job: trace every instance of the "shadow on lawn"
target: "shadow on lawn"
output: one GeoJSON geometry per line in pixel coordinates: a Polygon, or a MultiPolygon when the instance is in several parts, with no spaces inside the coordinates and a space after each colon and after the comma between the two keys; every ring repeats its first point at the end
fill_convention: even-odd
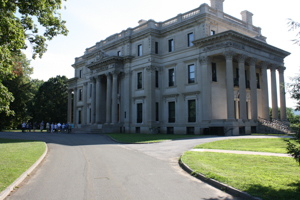
{"type": "Polygon", "coordinates": [[[267,187],[259,185],[251,185],[249,189],[244,192],[246,192],[251,195],[259,197],[263,199],[264,200],[299,200],[300,194],[300,181],[299,181],[294,183],[286,185],[290,187],[291,188],[285,189],[281,189],[279,190],[271,187],[267,187]]]}

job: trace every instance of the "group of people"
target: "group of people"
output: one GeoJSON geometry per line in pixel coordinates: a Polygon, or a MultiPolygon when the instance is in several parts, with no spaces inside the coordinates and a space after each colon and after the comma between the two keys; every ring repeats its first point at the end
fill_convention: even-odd
{"type": "MultiPolygon", "coordinates": [[[[62,132],[60,133],[64,132],[71,133],[71,131],[73,127],[73,125],[69,123],[69,122],[65,124],[66,123],[61,124],[60,122],[58,123],[53,123],[52,121],[51,125],[48,121],[45,126],[43,120],[40,124],[40,130],[42,133],[45,127],[48,133],[52,132],[50,133],[57,132],[55,133],[62,132]]],[[[22,132],[25,132],[27,129],[30,133],[32,129],[34,133],[37,128],[37,122],[34,122],[33,124],[30,122],[27,123],[23,122],[22,125],[22,132]]]]}

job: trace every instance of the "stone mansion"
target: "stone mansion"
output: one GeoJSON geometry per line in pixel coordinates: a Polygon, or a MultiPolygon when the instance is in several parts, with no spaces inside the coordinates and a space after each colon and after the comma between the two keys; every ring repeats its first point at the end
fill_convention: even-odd
{"type": "Polygon", "coordinates": [[[72,122],[76,129],[93,132],[159,133],[178,134],[207,134],[230,135],[249,134],[256,131],[259,118],[269,120],[269,98],[271,98],[273,114],[273,119],[278,119],[278,100],[280,103],[281,115],[279,120],[286,121],[286,110],[284,80],[284,58],[291,53],[267,44],[266,39],[261,33],[261,28],[254,26],[252,22],[253,14],[246,10],[241,12],[241,20],[222,12],[224,0],[211,0],[211,6],[204,4],[195,9],[162,22],[140,20],[137,27],[124,30],[98,42],[93,46],[86,49],[85,53],[80,57],[75,58],[75,62],[72,66],[75,71],[75,77],[67,81],[69,94],[68,107],[68,121],[72,122]],[[271,81],[271,96],[268,96],[268,77],[271,81]],[[276,73],[279,73],[279,85],[276,80],[276,73]],[[269,69],[271,76],[266,76],[269,69]],[[278,86],[280,93],[276,94],[278,86]]]}

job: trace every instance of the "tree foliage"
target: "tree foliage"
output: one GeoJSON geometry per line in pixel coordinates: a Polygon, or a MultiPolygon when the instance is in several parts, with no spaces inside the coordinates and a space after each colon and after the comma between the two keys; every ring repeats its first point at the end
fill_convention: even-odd
{"type": "MultiPolygon", "coordinates": [[[[300,28],[300,23],[292,20],[293,19],[289,19],[288,23],[289,31],[294,31],[299,28],[300,28]]],[[[300,46],[300,33],[299,31],[296,35],[297,38],[293,40],[292,41],[296,44],[300,46]]]]}
{"type": "Polygon", "coordinates": [[[17,64],[14,59],[20,55],[21,50],[27,48],[25,41],[28,40],[33,48],[33,59],[38,55],[41,58],[44,53],[46,52],[47,48],[46,40],[50,40],[54,37],[60,34],[67,35],[68,31],[65,25],[66,21],[62,20],[59,11],[61,8],[62,0],[1,0],[0,3],[0,113],[4,112],[8,115],[13,114],[9,107],[10,103],[14,101],[14,99],[11,92],[9,92],[8,88],[4,86],[2,82],[4,78],[9,79],[14,78],[16,74],[13,74],[13,67],[17,64]],[[39,25],[43,27],[43,31],[39,33],[38,26],[39,25]]]}
{"type": "Polygon", "coordinates": [[[64,81],[69,80],[64,76],[55,76],[57,77],[51,78],[40,87],[34,98],[32,111],[34,114],[32,120],[40,122],[40,121],[44,120],[44,122],[66,122],[67,118],[67,112],[68,98],[67,85],[64,81]]]}

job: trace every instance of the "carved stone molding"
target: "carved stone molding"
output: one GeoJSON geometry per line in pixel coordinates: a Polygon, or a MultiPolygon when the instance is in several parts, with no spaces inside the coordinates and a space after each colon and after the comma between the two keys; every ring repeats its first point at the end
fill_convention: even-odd
{"type": "Polygon", "coordinates": [[[236,54],[236,52],[231,50],[227,50],[229,51],[225,51],[222,53],[226,59],[227,60],[232,60],[234,55],[236,54]]]}
{"type": "Polygon", "coordinates": [[[251,58],[247,60],[250,66],[255,66],[258,60],[259,59],[255,58],[251,57],[251,58]]]}
{"type": "Polygon", "coordinates": [[[100,49],[100,53],[99,51],[96,55],[96,61],[99,61],[103,59],[108,57],[107,53],[106,55],[104,51],[100,49]]]}
{"type": "Polygon", "coordinates": [[[132,74],[132,70],[128,69],[124,71],[125,76],[131,76],[132,74]]]}
{"type": "Polygon", "coordinates": [[[136,97],[132,97],[134,104],[137,103],[135,101],[139,99],[141,99],[144,104],[144,101],[146,97],[147,96],[138,96],[136,97]]]}
{"type": "Polygon", "coordinates": [[[148,66],[147,65],[146,69],[149,73],[154,72],[156,71],[157,67],[152,65],[148,66]]]}
{"type": "Polygon", "coordinates": [[[275,64],[270,64],[269,66],[271,71],[274,71],[279,67],[275,64]]]}
{"type": "Polygon", "coordinates": [[[209,63],[210,61],[211,63],[211,58],[207,56],[200,56],[199,59],[200,65],[205,65],[209,63]]]}
{"type": "Polygon", "coordinates": [[[83,85],[86,86],[87,86],[88,82],[84,82],[83,85]]]}
{"type": "Polygon", "coordinates": [[[109,76],[113,73],[110,72],[106,72],[105,75],[106,76],[108,77],[109,76]]]}
{"type": "Polygon", "coordinates": [[[238,62],[240,63],[244,63],[248,56],[244,54],[239,54],[237,57],[238,62]]]}
{"type": "Polygon", "coordinates": [[[168,95],[163,95],[163,97],[165,101],[166,102],[168,98],[175,98],[176,103],[177,102],[179,94],[172,94],[168,95]]]}
{"type": "Polygon", "coordinates": [[[200,93],[200,91],[196,91],[194,92],[190,92],[182,93],[182,95],[185,102],[186,96],[196,96],[197,101],[198,100],[198,96],[200,93]]]}
{"type": "Polygon", "coordinates": [[[286,70],[286,67],[280,66],[278,68],[279,73],[284,73],[284,70],[286,70]]]}
{"type": "Polygon", "coordinates": [[[97,81],[96,80],[96,78],[94,77],[90,77],[90,81],[93,82],[97,81]]]}
{"type": "Polygon", "coordinates": [[[267,69],[270,63],[266,61],[262,61],[261,63],[260,61],[260,67],[263,69],[267,69]]]}

